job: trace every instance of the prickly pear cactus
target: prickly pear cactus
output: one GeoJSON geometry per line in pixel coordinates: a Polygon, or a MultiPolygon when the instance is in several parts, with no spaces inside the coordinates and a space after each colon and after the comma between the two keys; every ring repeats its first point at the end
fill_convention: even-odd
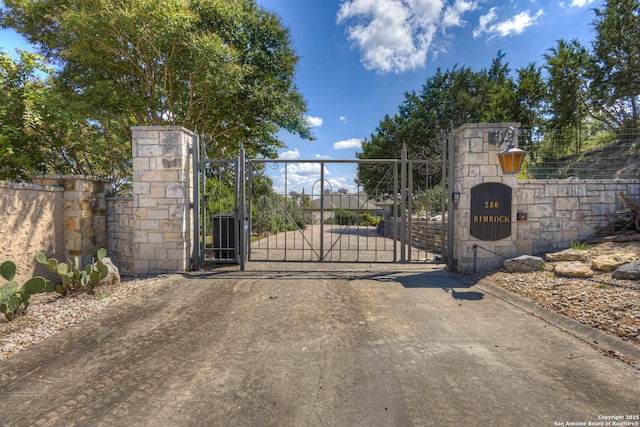
{"type": "Polygon", "coordinates": [[[0,274],[7,282],[0,286],[0,312],[2,312],[7,320],[12,320],[19,314],[25,312],[29,304],[30,296],[45,291],[48,283],[46,279],[42,277],[34,277],[28,280],[20,287],[17,282],[13,281],[16,271],[15,263],[9,261],[5,261],[0,266],[0,274]]]}
{"type": "Polygon", "coordinates": [[[65,263],[60,263],[56,260],[52,258],[48,260],[44,253],[39,253],[36,257],[37,262],[41,263],[49,270],[55,273],[60,277],[61,283],[53,286],[53,291],[64,295],[73,290],[79,291],[91,289],[107,276],[108,272],[107,268],[101,261],[107,255],[106,249],[102,248],[97,251],[97,261],[93,261],[89,264],[82,268],[79,257],[74,257],[74,260],[69,260],[65,263]]]}

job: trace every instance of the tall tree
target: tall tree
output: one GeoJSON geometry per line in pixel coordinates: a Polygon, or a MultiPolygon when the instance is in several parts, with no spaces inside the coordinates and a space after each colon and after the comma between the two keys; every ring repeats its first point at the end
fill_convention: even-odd
{"type": "Polygon", "coordinates": [[[16,61],[5,52],[0,51],[0,92],[3,96],[3,100],[0,104],[0,179],[21,181],[28,177],[32,170],[42,171],[46,169],[44,165],[45,159],[39,143],[33,132],[40,124],[40,115],[37,109],[38,105],[46,100],[51,88],[36,74],[41,73],[49,74],[52,72],[39,55],[20,51],[20,58],[16,61]]]}
{"type": "Polygon", "coordinates": [[[555,47],[550,48],[548,53],[543,56],[546,61],[545,68],[548,74],[547,82],[549,106],[551,117],[551,125],[556,128],[576,127],[586,115],[585,103],[586,99],[587,76],[586,76],[589,59],[588,51],[576,38],[570,41],[558,40],[555,47]]]}
{"type": "Polygon", "coordinates": [[[617,126],[630,126],[637,127],[639,123],[640,85],[640,0],[606,0],[602,8],[595,8],[595,17],[593,24],[596,34],[596,38],[593,44],[593,48],[590,89],[592,93],[590,106],[595,117],[600,118],[609,124],[617,126]]]}
{"type": "Polygon", "coordinates": [[[521,123],[522,128],[531,128],[541,126],[544,122],[543,117],[546,106],[546,83],[542,75],[542,70],[533,63],[531,63],[526,66],[517,70],[516,97],[516,110],[515,121],[521,123]]]}
{"type": "Polygon", "coordinates": [[[242,141],[250,154],[272,156],[281,145],[276,133],[283,128],[307,138],[311,137],[303,116],[307,107],[293,80],[298,58],[292,48],[288,31],[277,16],[258,7],[255,0],[146,0],[124,1],[76,0],[6,0],[1,10],[1,25],[16,29],[38,48],[41,53],[58,67],[57,86],[66,89],[65,96],[82,111],[85,117],[124,146],[128,145],[130,125],[180,125],[212,136],[211,156],[224,149],[232,153],[242,141]]]}
{"type": "Polygon", "coordinates": [[[483,111],[481,117],[481,121],[489,123],[498,123],[513,122],[516,118],[514,113],[517,109],[516,85],[510,75],[510,71],[508,63],[503,62],[505,55],[502,51],[498,51],[497,56],[493,59],[491,67],[486,72],[482,73],[487,80],[482,84],[482,92],[484,92],[483,111]]]}
{"type": "Polygon", "coordinates": [[[116,191],[123,190],[130,184],[127,177],[130,166],[130,150],[115,142],[107,128],[112,124],[107,121],[101,123],[87,120],[81,111],[83,107],[70,101],[56,84],[52,70],[40,55],[19,51],[20,59],[14,60],[6,53],[0,51],[0,91],[6,100],[0,107],[0,179],[15,181],[27,181],[35,174],[53,173],[106,176],[113,180],[116,191]]]}

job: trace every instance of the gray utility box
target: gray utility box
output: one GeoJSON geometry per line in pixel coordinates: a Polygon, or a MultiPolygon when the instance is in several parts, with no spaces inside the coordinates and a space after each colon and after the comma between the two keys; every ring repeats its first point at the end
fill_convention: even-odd
{"type": "Polygon", "coordinates": [[[235,217],[234,213],[221,213],[219,214],[212,215],[213,243],[214,257],[219,260],[230,261],[237,262],[237,248],[238,234],[235,217]]]}

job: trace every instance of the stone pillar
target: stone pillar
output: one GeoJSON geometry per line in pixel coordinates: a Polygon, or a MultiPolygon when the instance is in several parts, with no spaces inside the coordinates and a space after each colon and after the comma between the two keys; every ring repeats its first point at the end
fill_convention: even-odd
{"type": "Polygon", "coordinates": [[[47,175],[34,179],[34,183],[60,187],[64,188],[64,240],[65,256],[67,260],[79,256],[83,264],[89,263],[95,256],[99,248],[107,248],[106,197],[112,195],[112,187],[111,182],[105,179],[87,176],[65,175],[47,175]]]}
{"type": "Polygon", "coordinates": [[[455,269],[460,272],[469,272],[473,270],[475,252],[475,267],[479,270],[497,268],[501,267],[504,261],[503,257],[510,258],[516,254],[516,211],[517,179],[516,175],[506,175],[502,173],[497,155],[501,151],[506,148],[506,143],[500,147],[489,143],[489,131],[503,131],[512,126],[515,130],[515,138],[514,142],[517,147],[517,130],[520,124],[466,124],[454,131],[455,155],[455,175],[452,192],[460,195],[458,202],[454,204],[452,212],[454,216],[454,255],[455,269]],[[484,183],[500,183],[511,187],[513,197],[510,217],[511,233],[508,237],[493,241],[481,240],[471,235],[471,191],[473,187],[484,183]]]}
{"type": "Polygon", "coordinates": [[[192,254],[193,194],[192,149],[194,134],[183,127],[132,127],[133,173],[133,268],[136,275],[189,270],[192,254]]]}

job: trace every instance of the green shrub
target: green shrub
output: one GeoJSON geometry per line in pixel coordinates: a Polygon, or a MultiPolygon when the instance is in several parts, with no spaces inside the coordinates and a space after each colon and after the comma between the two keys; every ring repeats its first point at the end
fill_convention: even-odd
{"type": "Polygon", "coordinates": [[[586,243],[582,242],[572,241],[570,245],[570,248],[576,250],[585,250],[589,247],[588,246],[586,243]]]}

